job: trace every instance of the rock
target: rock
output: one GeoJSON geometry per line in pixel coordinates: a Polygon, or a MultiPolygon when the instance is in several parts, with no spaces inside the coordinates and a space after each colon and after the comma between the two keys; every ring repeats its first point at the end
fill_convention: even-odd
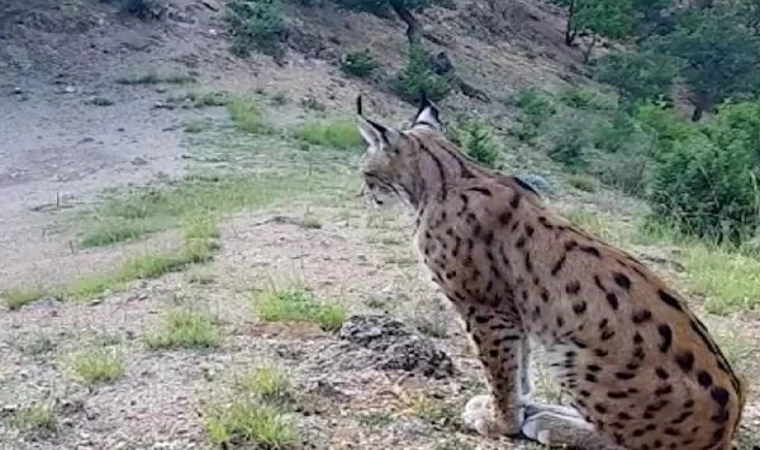
{"type": "Polygon", "coordinates": [[[215,12],[220,10],[220,6],[213,0],[201,0],[201,4],[202,4],[207,8],[215,12]]]}
{"type": "Polygon", "coordinates": [[[63,92],[68,94],[72,94],[76,92],[76,88],[72,86],[66,86],[63,90],[63,92]]]}
{"type": "Polygon", "coordinates": [[[539,192],[544,193],[548,193],[552,192],[552,184],[547,177],[538,174],[530,173],[523,173],[516,177],[528,184],[532,187],[539,192]]]}
{"type": "Polygon", "coordinates": [[[138,156],[134,158],[131,163],[136,166],[143,166],[148,164],[148,162],[145,158],[138,156]]]}
{"type": "Polygon", "coordinates": [[[381,370],[396,370],[419,373],[425,376],[436,378],[443,378],[453,375],[454,371],[453,363],[448,355],[436,347],[432,341],[418,334],[415,330],[399,321],[383,315],[357,315],[350,318],[342,327],[338,334],[341,339],[370,350],[374,352],[374,367],[381,370]]]}

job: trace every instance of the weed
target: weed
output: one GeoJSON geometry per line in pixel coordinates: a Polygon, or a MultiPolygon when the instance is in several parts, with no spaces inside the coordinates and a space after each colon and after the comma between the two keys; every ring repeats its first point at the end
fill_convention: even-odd
{"type": "Polygon", "coordinates": [[[364,49],[366,50],[347,53],[341,60],[340,65],[341,69],[344,73],[362,78],[366,78],[371,76],[376,72],[379,67],[379,63],[377,61],[370,53],[368,49],[364,49]]]}
{"type": "Polygon", "coordinates": [[[190,91],[178,97],[170,97],[168,100],[169,103],[177,103],[181,104],[183,108],[195,108],[218,107],[227,105],[230,96],[225,92],[215,91],[190,91]]]}
{"type": "Polygon", "coordinates": [[[236,128],[244,132],[256,134],[266,131],[262,116],[256,103],[253,99],[239,97],[235,97],[230,100],[227,105],[230,116],[236,128]]]}
{"type": "Polygon", "coordinates": [[[293,400],[287,375],[283,372],[273,367],[260,367],[238,381],[237,386],[240,391],[253,395],[262,401],[268,404],[281,406],[291,402],[293,400]]]}
{"type": "Polygon", "coordinates": [[[28,339],[21,339],[16,345],[19,351],[24,354],[30,356],[41,356],[53,353],[58,349],[59,342],[50,335],[46,333],[39,333],[28,339]]]}
{"type": "Polygon", "coordinates": [[[149,72],[127,74],[116,79],[117,83],[125,85],[137,85],[146,84],[150,85],[157,84],[188,84],[196,81],[194,77],[188,74],[169,72],[164,73],[157,71],[147,71],[149,72]]]}
{"type": "Polygon", "coordinates": [[[186,133],[191,133],[193,134],[203,132],[207,125],[207,122],[200,120],[195,120],[187,123],[183,130],[186,133]]]}
{"type": "Polygon", "coordinates": [[[475,447],[468,443],[463,441],[456,437],[437,443],[433,450],[473,450],[475,447]]]}
{"type": "Polygon", "coordinates": [[[298,434],[291,422],[287,419],[275,408],[252,402],[248,399],[235,399],[230,404],[215,408],[207,412],[205,420],[205,430],[211,442],[220,448],[228,448],[233,445],[246,445],[263,450],[284,450],[296,448],[300,441],[298,434]]]}
{"type": "Polygon", "coordinates": [[[584,175],[578,174],[574,174],[567,177],[568,184],[582,191],[592,193],[597,191],[599,187],[597,181],[590,177],[584,175]]]}
{"type": "Polygon", "coordinates": [[[395,418],[393,414],[385,411],[373,411],[359,414],[356,418],[360,424],[365,427],[374,429],[387,427],[395,421],[395,418]]]}
{"type": "Polygon", "coordinates": [[[163,329],[159,332],[146,335],[145,343],[150,350],[174,349],[206,349],[218,347],[221,340],[221,335],[215,324],[215,318],[204,312],[187,308],[183,308],[168,311],[163,318],[163,329]]]}
{"type": "Polygon", "coordinates": [[[54,408],[51,404],[34,404],[22,407],[16,411],[11,420],[14,426],[20,430],[26,432],[36,432],[34,431],[53,433],[57,431],[58,423],[54,408]]]}
{"type": "Polygon", "coordinates": [[[207,270],[197,268],[189,273],[187,277],[188,282],[193,284],[206,285],[211,284],[215,282],[216,278],[215,274],[207,270]]]}
{"type": "Polygon", "coordinates": [[[114,381],[124,376],[125,370],[125,363],[120,348],[94,347],[93,348],[82,351],[71,357],[70,365],[75,374],[83,381],[90,384],[109,383],[114,381]]]}
{"type": "Polygon", "coordinates": [[[324,331],[336,331],[341,327],[346,318],[346,311],[341,305],[317,300],[312,292],[301,289],[289,288],[291,289],[266,291],[257,295],[254,299],[253,305],[255,312],[259,319],[265,322],[313,322],[319,324],[324,331]]]}
{"type": "Polygon", "coordinates": [[[85,104],[95,106],[100,106],[102,107],[107,106],[111,106],[115,103],[113,101],[107,98],[103,97],[95,96],[85,101],[85,104]]]}
{"type": "Polygon", "coordinates": [[[295,137],[310,143],[323,146],[346,150],[353,149],[361,149],[363,141],[354,123],[347,121],[335,120],[333,121],[309,122],[294,128],[292,132],[295,137]]]}
{"type": "Polygon", "coordinates": [[[5,306],[11,310],[16,310],[26,305],[36,301],[50,294],[42,288],[13,288],[1,294],[5,306]]]}
{"type": "Polygon", "coordinates": [[[308,213],[304,215],[302,222],[302,226],[307,229],[321,229],[323,225],[319,218],[312,214],[308,213]]]}
{"type": "Polygon", "coordinates": [[[432,425],[445,427],[454,426],[458,421],[458,414],[456,408],[439,399],[422,394],[419,394],[413,397],[410,405],[411,411],[413,415],[432,425]]]}

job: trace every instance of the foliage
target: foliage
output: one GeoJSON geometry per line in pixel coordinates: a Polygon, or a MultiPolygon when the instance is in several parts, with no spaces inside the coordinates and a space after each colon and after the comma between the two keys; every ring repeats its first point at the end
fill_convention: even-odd
{"type": "Polygon", "coordinates": [[[497,160],[500,154],[500,148],[494,138],[492,129],[483,121],[476,119],[471,119],[461,123],[457,129],[458,133],[457,140],[467,155],[474,160],[489,168],[495,168],[497,160]]]}
{"type": "Polygon", "coordinates": [[[298,138],[309,143],[343,150],[358,149],[362,149],[363,141],[354,123],[342,120],[334,120],[332,121],[309,122],[301,125],[293,129],[293,135],[298,138]]]}
{"type": "Polygon", "coordinates": [[[595,73],[597,80],[615,87],[624,101],[631,105],[646,101],[667,98],[672,86],[675,69],[668,58],[662,55],[651,52],[644,52],[632,51],[628,52],[611,53],[599,59],[595,65],[595,73]]]}
{"type": "Polygon", "coordinates": [[[287,28],[282,13],[280,4],[278,0],[233,0],[228,3],[224,18],[234,37],[233,39],[232,52],[241,57],[248,56],[252,48],[277,58],[282,56],[284,52],[282,44],[286,37],[287,28]]]}
{"type": "Polygon", "coordinates": [[[530,141],[536,138],[540,127],[557,112],[555,107],[548,96],[536,90],[530,89],[519,91],[516,101],[516,105],[520,111],[518,119],[520,126],[514,131],[520,140],[525,141],[530,141]]]}
{"type": "Polygon", "coordinates": [[[683,231],[701,236],[730,240],[736,242],[755,232],[760,214],[760,189],[757,181],[758,171],[756,150],[753,145],[757,132],[752,121],[746,121],[746,104],[725,108],[726,117],[716,123],[705,125],[698,132],[692,133],[686,137],[669,143],[669,151],[661,156],[655,175],[650,201],[655,217],[672,220],[683,231]]]}
{"type": "Polygon", "coordinates": [[[704,112],[710,112],[714,105],[733,95],[749,92],[760,84],[760,38],[741,23],[735,12],[722,6],[703,10],[690,10],[681,14],[676,31],[658,39],[656,45],[657,49],[663,53],[680,60],[679,75],[690,89],[695,105],[693,120],[699,120],[704,112]]]}
{"type": "Polygon", "coordinates": [[[362,78],[366,78],[372,76],[380,66],[376,59],[372,56],[368,49],[365,50],[347,53],[341,61],[341,70],[347,74],[362,78]]]}
{"type": "Polygon", "coordinates": [[[425,95],[432,101],[437,102],[444,99],[451,92],[451,82],[446,78],[437,74],[431,69],[430,58],[426,50],[422,46],[416,45],[410,45],[409,50],[407,65],[398,76],[396,80],[395,87],[397,92],[401,98],[407,101],[415,103],[419,102],[421,95],[425,95]]]}

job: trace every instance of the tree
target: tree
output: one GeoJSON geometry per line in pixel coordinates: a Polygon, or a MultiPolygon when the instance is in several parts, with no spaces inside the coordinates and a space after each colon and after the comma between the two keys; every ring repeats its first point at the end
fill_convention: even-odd
{"type": "Polygon", "coordinates": [[[341,6],[350,9],[365,11],[380,16],[387,16],[390,9],[407,25],[406,35],[408,40],[411,45],[417,45],[421,43],[421,27],[414,14],[422,11],[426,8],[436,3],[442,3],[444,0],[334,0],[341,6]]]}
{"type": "Polygon", "coordinates": [[[648,51],[631,51],[625,52],[612,53],[601,58],[596,62],[594,71],[597,80],[615,87],[627,105],[634,106],[639,103],[667,98],[672,87],[675,69],[667,56],[648,51]]]}
{"type": "Polygon", "coordinates": [[[705,112],[710,112],[716,104],[733,95],[749,93],[760,84],[760,38],[739,19],[736,12],[717,7],[686,11],[679,19],[675,32],[659,38],[657,46],[663,53],[675,57],[680,61],[678,73],[691,92],[694,105],[692,120],[699,121],[705,112]]]}

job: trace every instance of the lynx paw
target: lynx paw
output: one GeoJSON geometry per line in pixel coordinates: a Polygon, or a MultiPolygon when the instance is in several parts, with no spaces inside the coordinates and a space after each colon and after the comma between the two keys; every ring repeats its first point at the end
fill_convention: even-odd
{"type": "Polygon", "coordinates": [[[512,417],[506,417],[502,414],[498,414],[494,411],[490,395],[478,395],[469,400],[462,415],[462,419],[466,428],[473,430],[484,436],[495,438],[501,436],[514,436],[519,434],[521,425],[524,419],[524,412],[522,408],[516,408],[512,417]]]}

